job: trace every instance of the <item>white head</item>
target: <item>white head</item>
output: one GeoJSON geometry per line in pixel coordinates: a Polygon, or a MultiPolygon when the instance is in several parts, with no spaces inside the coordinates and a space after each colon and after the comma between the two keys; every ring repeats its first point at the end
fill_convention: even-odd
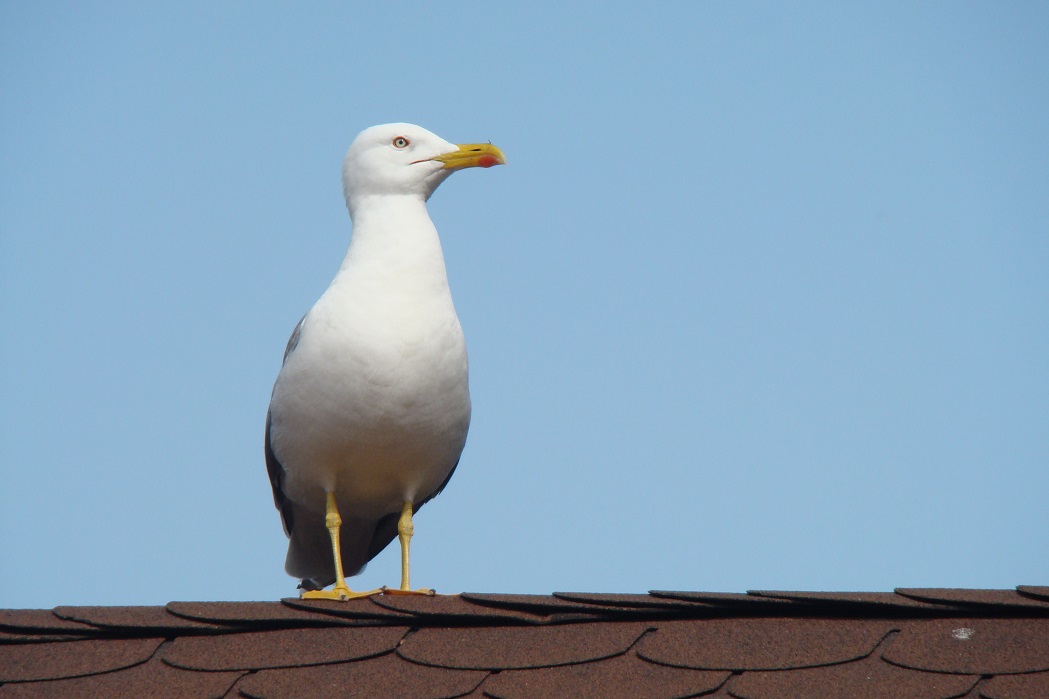
{"type": "Polygon", "coordinates": [[[343,178],[344,192],[351,215],[359,201],[371,196],[398,195],[416,195],[426,200],[440,184],[455,170],[471,167],[488,167],[506,162],[500,150],[490,144],[472,144],[456,145],[419,126],[405,123],[395,123],[370,127],[359,134],[349,148],[343,163],[343,178]]]}

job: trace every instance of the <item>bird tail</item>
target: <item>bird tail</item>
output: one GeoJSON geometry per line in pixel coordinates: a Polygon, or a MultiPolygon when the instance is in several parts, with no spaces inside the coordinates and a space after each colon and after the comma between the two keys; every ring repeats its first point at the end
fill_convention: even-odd
{"type": "MultiPolygon", "coordinates": [[[[299,587],[305,590],[321,589],[335,582],[335,573],[330,538],[323,518],[296,507],[294,515],[285,566],[287,574],[301,579],[299,587]]],[[[340,544],[344,574],[348,578],[363,572],[366,564],[378,551],[372,553],[367,550],[375,524],[371,522],[344,517],[340,533],[340,544]]]]}

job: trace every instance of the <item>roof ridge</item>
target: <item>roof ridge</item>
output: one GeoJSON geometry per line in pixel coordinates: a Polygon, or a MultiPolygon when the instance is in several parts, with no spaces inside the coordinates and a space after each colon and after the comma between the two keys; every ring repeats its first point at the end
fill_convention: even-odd
{"type": "Polygon", "coordinates": [[[60,606],[50,610],[0,610],[0,696],[35,697],[245,696],[289,697],[320,695],[333,686],[352,686],[367,696],[409,696],[427,699],[456,696],[529,697],[592,695],[614,697],[746,696],[758,699],[792,696],[943,697],[969,695],[977,682],[987,697],[1049,696],[1049,589],[1027,586],[1018,590],[901,589],[891,592],[750,591],[746,593],[656,591],[646,594],[572,593],[529,595],[474,593],[420,597],[382,597],[339,602],[292,599],[263,602],[174,602],[161,606],[60,606]]]}
{"type": "Polygon", "coordinates": [[[0,642],[37,637],[52,639],[210,635],[255,631],[334,626],[378,626],[447,627],[539,625],[631,621],[658,621],[671,619],[776,618],[935,619],[962,615],[975,618],[1049,618],[1049,598],[1025,590],[974,590],[950,588],[900,588],[893,592],[825,592],[749,591],[745,594],[656,590],[646,594],[580,593],[557,592],[550,595],[471,593],[425,597],[378,597],[347,602],[312,601],[292,599],[268,602],[172,602],[162,606],[60,606],[50,610],[0,610],[0,642]]]}

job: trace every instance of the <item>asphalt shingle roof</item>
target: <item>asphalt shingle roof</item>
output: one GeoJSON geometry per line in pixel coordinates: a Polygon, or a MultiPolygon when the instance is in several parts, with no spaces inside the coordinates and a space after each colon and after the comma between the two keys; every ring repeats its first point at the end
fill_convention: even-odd
{"type": "Polygon", "coordinates": [[[381,596],[344,603],[290,599],[279,602],[174,602],[162,607],[59,607],[52,610],[0,610],[0,697],[244,697],[272,699],[313,696],[435,699],[455,697],[538,698],[577,697],[674,699],[688,697],[755,699],[815,698],[974,699],[1033,699],[1049,697],[1049,587],[1022,586],[1014,590],[901,589],[891,593],[759,592],[746,593],[654,592],[647,595],[568,593],[545,595],[468,594],[430,597],[381,596]]]}

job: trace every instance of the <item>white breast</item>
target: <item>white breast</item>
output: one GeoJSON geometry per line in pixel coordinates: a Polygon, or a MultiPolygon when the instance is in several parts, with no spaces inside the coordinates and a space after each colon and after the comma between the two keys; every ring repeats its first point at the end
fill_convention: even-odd
{"type": "Polygon", "coordinates": [[[467,358],[463,334],[452,303],[437,235],[420,201],[421,218],[417,210],[406,222],[403,206],[397,216],[384,215],[380,228],[358,225],[345,262],[330,287],[305,317],[298,345],[288,357],[275,385],[271,409],[273,450],[287,473],[283,488],[290,500],[323,513],[325,489],[333,489],[341,499],[355,508],[354,516],[375,517],[399,510],[404,500],[416,501],[435,491],[453,469],[465,443],[470,416],[467,358]]]}

